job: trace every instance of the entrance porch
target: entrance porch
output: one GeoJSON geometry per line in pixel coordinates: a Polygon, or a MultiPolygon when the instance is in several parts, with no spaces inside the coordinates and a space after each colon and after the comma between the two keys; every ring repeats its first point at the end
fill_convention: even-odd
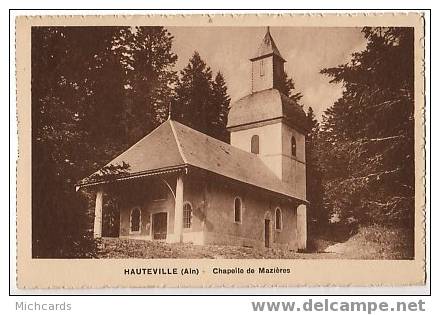
{"type": "Polygon", "coordinates": [[[177,243],[185,241],[190,241],[196,243],[203,243],[203,227],[197,215],[193,209],[191,185],[189,178],[184,171],[171,174],[160,175],[118,182],[111,185],[101,185],[97,187],[94,214],[94,237],[99,238],[109,236],[118,236],[123,239],[137,239],[163,241],[170,243],[177,243]],[[116,211],[119,217],[119,235],[103,235],[103,226],[106,231],[105,225],[109,221],[102,218],[106,216],[106,198],[116,199],[116,211]],[[184,189],[187,200],[184,201],[184,189]],[[188,187],[183,188],[186,181],[188,187]]]}

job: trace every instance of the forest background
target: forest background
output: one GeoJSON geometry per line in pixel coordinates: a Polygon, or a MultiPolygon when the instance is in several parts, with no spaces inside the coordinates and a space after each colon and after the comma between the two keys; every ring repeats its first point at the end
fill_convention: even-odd
{"type": "MultiPolygon", "coordinates": [[[[173,36],[165,27],[33,27],[32,32],[32,247],[34,257],[95,257],[99,245],[92,235],[93,217],[89,211],[90,195],[75,192],[75,184],[125,150],[168,118],[171,112],[172,118],[223,141],[229,142],[229,135],[225,128],[230,104],[227,85],[221,72],[214,73],[197,51],[197,46],[186,66],[178,73],[175,68],[178,57],[173,51],[173,36]]],[[[395,230],[406,237],[394,236],[394,240],[405,240],[405,259],[413,256],[414,205],[414,36],[412,28],[365,28],[360,30],[367,43],[365,49],[351,55],[349,62],[320,70],[331,84],[342,84],[343,95],[327,109],[318,121],[311,106],[303,103],[302,93],[296,89],[293,77],[286,72],[282,92],[302,106],[308,116],[309,130],[306,140],[308,218],[310,251],[320,250],[317,239],[346,240],[364,227],[374,227],[377,240],[395,230]]],[[[103,220],[111,220],[110,214],[103,220]]]]}

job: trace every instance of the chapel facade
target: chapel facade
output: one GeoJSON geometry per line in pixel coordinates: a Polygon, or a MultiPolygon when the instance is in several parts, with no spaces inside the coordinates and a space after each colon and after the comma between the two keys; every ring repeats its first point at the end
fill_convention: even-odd
{"type": "Polygon", "coordinates": [[[229,114],[227,127],[231,137],[230,145],[220,141],[173,120],[169,119],[106,165],[129,165],[129,171],[111,180],[105,179],[92,180],[93,175],[79,183],[76,188],[91,187],[96,191],[94,230],[95,237],[102,237],[103,199],[104,194],[117,194],[119,219],[118,237],[170,242],[189,242],[200,245],[209,244],[234,245],[256,247],[274,247],[295,250],[305,248],[307,237],[306,163],[305,154],[306,117],[302,108],[280,92],[284,71],[285,60],[281,55],[268,29],[254,57],[250,59],[252,70],[250,81],[251,93],[232,104],[229,114]]]}

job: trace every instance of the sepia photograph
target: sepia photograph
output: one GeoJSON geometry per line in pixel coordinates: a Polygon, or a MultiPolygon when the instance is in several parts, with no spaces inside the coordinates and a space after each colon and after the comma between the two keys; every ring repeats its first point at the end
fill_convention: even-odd
{"type": "MultiPolygon", "coordinates": [[[[257,23],[197,23],[188,17],[181,25],[160,19],[120,21],[116,19],[113,24],[86,25],[58,22],[26,23],[29,50],[20,50],[28,56],[29,102],[29,147],[28,176],[30,191],[28,207],[17,215],[26,217],[28,229],[18,230],[18,245],[25,230],[27,259],[41,263],[58,261],[99,264],[133,262],[167,268],[177,263],[197,261],[210,266],[201,273],[241,273],[239,268],[249,260],[260,265],[256,273],[296,273],[293,265],[301,261],[338,265],[338,261],[359,266],[365,261],[415,263],[417,282],[424,282],[423,250],[424,176],[422,61],[419,48],[423,37],[420,26],[424,16],[413,14],[406,24],[390,16],[382,24],[365,16],[353,25],[313,23],[285,23],[276,16],[256,19],[257,23]],[[227,265],[237,261],[237,270],[227,265]]],[[[139,273],[138,268],[126,265],[125,276],[139,273]]]]}

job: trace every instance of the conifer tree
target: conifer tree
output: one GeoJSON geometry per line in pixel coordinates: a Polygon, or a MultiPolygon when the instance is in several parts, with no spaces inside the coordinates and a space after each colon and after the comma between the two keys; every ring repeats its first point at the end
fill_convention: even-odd
{"type": "Polygon", "coordinates": [[[307,117],[308,133],[306,136],[306,193],[306,197],[310,204],[308,208],[308,218],[309,230],[318,229],[328,223],[328,217],[327,213],[323,207],[322,199],[323,201],[322,172],[319,160],[318,150],[320,126],[315,117],[313,109],[309,107],[305,117],[307,117]]]}
{"type": "Polygon", "coordinates": [[[413,49],[414,41],[413,28],[373,28],[367,27],[362,30],[368,44],[364,51],[353,54],[350,63],[321,71],[331,77],[331,82],[343,83],[344,89],[343,95],[324,115],[321,152],[323,161],[327,161],[325,176],[325,203],[329,210],[345,222],[361,224],[381,223],[413,228],[414,214],[414,60],[413,49]]]}
{"type": "Polygon", "coordinates": [[[124,120],[125,122],[127,142],[134,143],[167,118],[171,100],[173,96],[173,91],[172,87],[177,79],[176,74],[173,68],[178,56],[171,51],[173,37],[164,27],[138,27],[123,33],[118,39],[118,49],[123,59],[124,68],[127,74],[125,85],[126,87],[124,120]]]}
{"type": "Polygon", "coordinates": [[[228,135],[226,130],[227,116],[230,99],[227,93],[227,89],[222,74],[218,73],[213,81],[211,68],[204,62],[196,50],[191,58],[187,66],[181,71],[179,79],[174,90],[175,96],[172,102],[172,117],[184,124],[192,128],[223,141],[228,141],[228,135]]]}
{"type": "Polygon", "coordinates": [[[196,129],[202,132],[207,133],[209,127],[208,120],[209,106],[212,93],[212,71],[201,58],[198,52],[196,51],[191,58],[187,66],[180,72],[180,76],[175,89],[175,97],[172,104],[172,112],[173,118],[192,128],[196,129]]]}
{"type": "Polygon", "coordinates": [[[92,256],[96,247],[92,236],[93,216],[88,210],[90,198],[89,194],[76,193],[74,189],[75,183],[106,163],[117,154],[124,150],[159,123],[167,110],[173,73],[171,69],[177,57],[171,51],[172,37],[163,27],[149,27],[134,29],[127,27],[34,27],[32,31],[31,71],[32,89],[32,252],[34,257],[77,257],[92,256]],[[154,114],[148,116],[148,110],[154,114]]]}
{"type": "Polygon", "coordinates": [[[286,72],[284,72],[283,75],[280,90],[280,92],[287,96],[295,103],[299,105],[300,105],[300,100],[302,99],[303,95],[299,92],[297,92],[295,88],[295,84],[292,78],[288,76],[286,72]]]}
{"type": "Polygon", "coordinates": [[[227,92],[227,87],[222,74],[218,72],[213,82],[212,109],[211,113],[214,115],[209,119],[212,121],[213,129],[213,137],[228,143],[230,142],[230,137],[229,133],[226,129],[227,122],[230,105],[230,98],[227,92]]]}

